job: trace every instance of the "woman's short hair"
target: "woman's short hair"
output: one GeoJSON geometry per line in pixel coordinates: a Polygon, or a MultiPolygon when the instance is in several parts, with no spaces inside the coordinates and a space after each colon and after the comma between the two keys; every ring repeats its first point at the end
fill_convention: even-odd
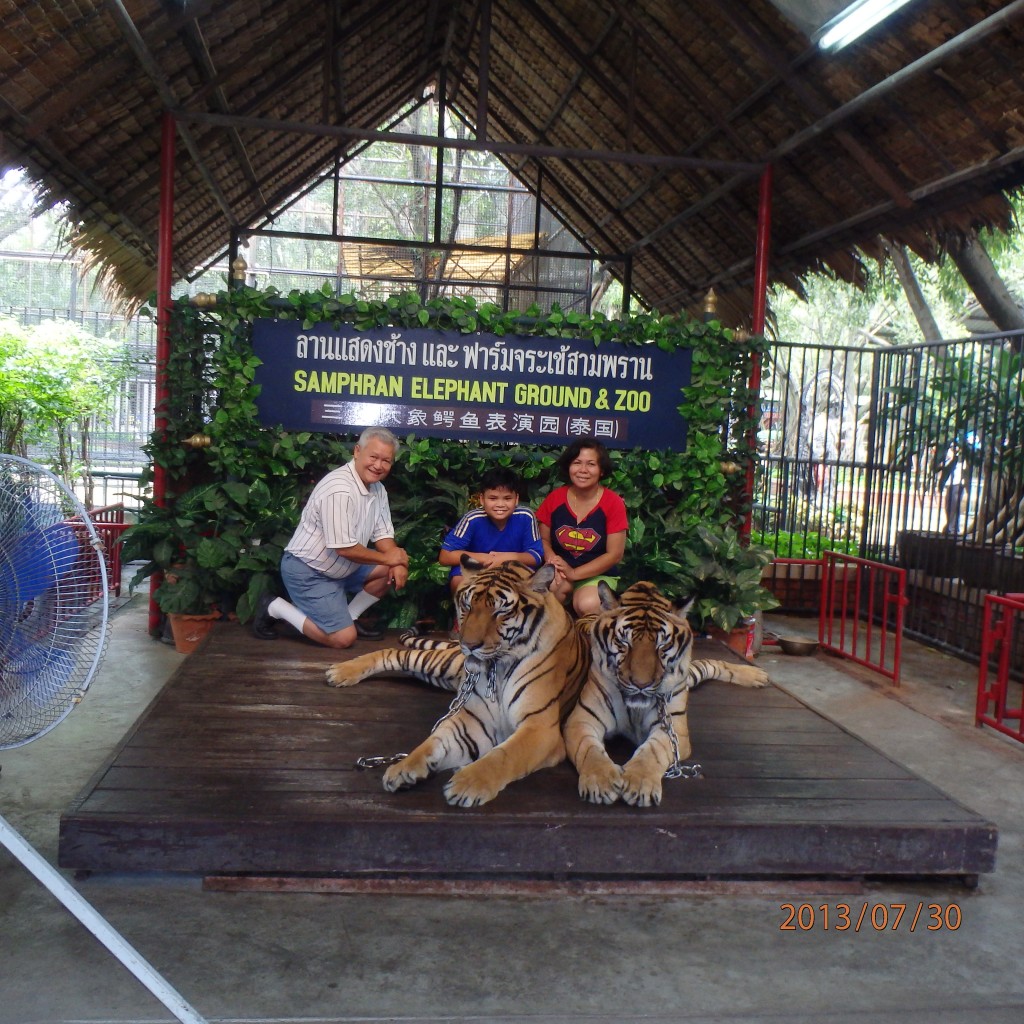
{"type": "Polygon", "coordinates": [[[556,463],[560,478],[569,482],[569,467],[579,456],[583,450],[588,449],[593,450],[597,456],[600,470],[601,477],[603,478],[611,474],[613,466],[607,450],[602,443],[592,438],[583,437],[578,439],[568,446],[559,458],[556,463]]]}

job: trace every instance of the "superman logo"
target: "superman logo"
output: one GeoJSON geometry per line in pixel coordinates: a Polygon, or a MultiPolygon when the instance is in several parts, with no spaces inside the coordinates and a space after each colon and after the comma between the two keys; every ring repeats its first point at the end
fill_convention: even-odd
{"type": "Polygon", "coordinates": [[[594,529],[574,527],[566,525],[558,528],[555,533],[555,537],[563,549],[572,554],[578,555],[589,551],[600,542],[601,537],[594,529]]]}

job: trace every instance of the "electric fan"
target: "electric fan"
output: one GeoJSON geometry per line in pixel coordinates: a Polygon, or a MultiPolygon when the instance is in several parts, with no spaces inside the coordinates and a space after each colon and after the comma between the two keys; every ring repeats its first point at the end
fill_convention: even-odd
{"type": "MultiPolygon", "coordinates": [[[[84,507],[57,477],[39,465],[12,455],[0,454],[0,750],[21,746],[51,730],[81,701],[102,659],[110,632],[107,575],[102,545],[84,507]]],[[[184,1024],[202,1024],[202,1018],[153,970],[70,884],[0,816],[0,842],[184,1024]]]]}
{"type": "Polygon", "coordinates": [[[100,543],[84,508],[52,473],[28,461],[6,454],[0,461],[0,748],[17,747],[47,732],[66,717],[83,696],[103,656],[109,633],[106,568],[100,543]]]}

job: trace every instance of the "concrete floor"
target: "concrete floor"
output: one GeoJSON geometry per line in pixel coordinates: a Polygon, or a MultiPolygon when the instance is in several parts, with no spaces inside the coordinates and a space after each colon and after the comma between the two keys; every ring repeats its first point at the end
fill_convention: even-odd
{"type": "MultiPolygon", "coordinates": [[[[1001,835],[996,869],[973,892],[951,882],[870,883],[854,894],[776,890],[752,883],[724,892],[667,896],[437,897],[203,892],[197,877],[112,875],[75,881],[75,887],[205,1020],[223,1022],[336,1022],[425,1021],[539,1024],[817,1022],[832,1024],[1017,1024],[1024,1019],[1024,850],[1024,745],[972,725],[975,671],[970,665],[910,644],[903,686],[897,691],[821,655],[799,659],[764,652],[758,661],[784,688],[997,824],[1001,835]],[[854,920],[868,906],[860,929],[837,930],[840,903],[848,903],[854,920]],[[787,903],[804,906],[804,929],[784,930],[787,903]],[[929,928],[932,903],[955,928],[929,928]],[[908,911],[894,930],[895,905],[903,903],[908,911]],[[923,904],[915,931],[909,918],[923,904]]],[[[0,848],[0,1024],[173,1021],[173,1016],[8,853],[0,848]]],[[[147,636],[145,601],[138,596],[116,612],[110,652],[82,705],[55,731],[22,748],[0,753],[0,811],[49,861],[55,861],[59,816],[183,658],[147,636]]],[[[768,628],[813,632],[813,623],[773,619],[768,628]]]]}

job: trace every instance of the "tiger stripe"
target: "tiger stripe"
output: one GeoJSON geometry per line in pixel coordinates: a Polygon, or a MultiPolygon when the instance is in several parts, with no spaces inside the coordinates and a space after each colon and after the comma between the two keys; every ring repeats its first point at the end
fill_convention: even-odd
{"type": "Polygon", "coordinates": [[[491,800],[510,783],[538,769],[559,763],[566,754],[560,726],[576,700],[590,664],[590,650],[566,611],[549,590],[555,569],[546,565],[534,572],[521,563],[508,562],[486,569],[464,555],[462,564],[465,581],[455,595],[461,624],[458,642],[433,640],[403,633],[403,648],[380,651],[335,664],[326,672],[329,686],[351,686],[373,675],[405,674],[458,694],[449,711],[419,746],[384,774],[384,788],[391,791],[410,786],[439,771],[457,769],[444,788],[447,801],[457,806],[474,806],[491,800]]]}
{"type": "Polygon", "coordinates": [[[582,635],[590,639],[591,667],[579,700],[563,727],[567,752],[578,772],[580,797],[598,803],[613,803],[618,799],[642,807],[660,804],[663,779],[678,750],[679,761],[689,757],[691,750],[687,717],[689,692],[696,686],[713,678],[752,688],[766,685],[769,677],[757,668],[714,660],[692,661],[693,634],[685,616],[689,606],[677,608],[649,581],[635,583],[618,597],[602,582],[598,584],[603,611],[577,626],[582,635]],[[636,751],[623,767],[615,764],[607,754],[606,741],[621,734],[636,744],[636,751]],[[675,742],[665,729],[670,726],[675,742]]]}

